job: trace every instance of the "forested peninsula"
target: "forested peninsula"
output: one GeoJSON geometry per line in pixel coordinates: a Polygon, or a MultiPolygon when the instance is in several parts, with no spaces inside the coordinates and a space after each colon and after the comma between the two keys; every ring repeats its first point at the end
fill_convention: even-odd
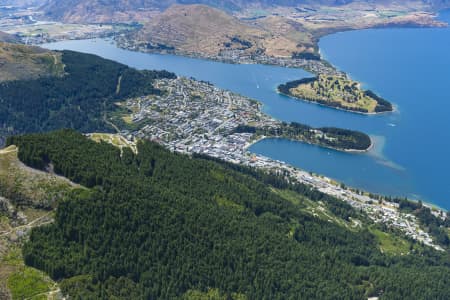
{"type": "Polygon", "coordinates": [[[278,127],[272,127],[237,126],[235,132],[240,133],[246,132],[255,134],[259,136],[281,138],[283,138],[311,143],[338,150],[349,151],[366,151],[370,149],[372,145],[371,138],[366,134],[356,131],[331,127],[314,128],[306,125],[295,122],[289,123],[282,122],[278,127]]]}

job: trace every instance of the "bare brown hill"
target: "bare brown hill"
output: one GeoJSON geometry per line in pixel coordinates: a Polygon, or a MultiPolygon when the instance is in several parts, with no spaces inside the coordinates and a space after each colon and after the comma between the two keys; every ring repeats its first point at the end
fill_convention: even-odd
{"type": "Polygon", "coordinates": [[[240,20],[220,10],[205,5],[174,5],[161,14],[152,19],[138,32],[129,37],[129,41],[134,43],[139,47],[150,50],[174,52],[184,54],[204,56],[216,56],[223,52],[241,51],[249,55],[260,54],[278,57],[291,57],[292,53],[306,50],[299,43],[304,40],[309,40],[308,36],[301,32],[296,30],[295,26],[288,20],[284,18],[272,18],[262,22],[251,24],[240,20]]]}

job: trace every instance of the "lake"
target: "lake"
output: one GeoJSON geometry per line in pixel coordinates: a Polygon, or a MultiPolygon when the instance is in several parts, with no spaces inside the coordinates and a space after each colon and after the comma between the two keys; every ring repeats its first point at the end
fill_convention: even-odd
{"type": "MultiPolygon", "coordinates": [[[[383,97],[395,104],[397,112],[374,116],[367,116],[333,109],[293,99],[277,94],[275,90],[278,84],[312,75],[302,70],[260,65],[236,65],[169,55],[147,54],[118,49],[112,42],[103,40],[66,41],[43,45],[51,49],[67,49],[96,54],[141,69],[165,69],[181,75],[211,82],[218,86],[264,102],[264,111],[279,120],[294,121],[314,126],[333,126],[363,131],[371,135],[376,145],[370,152],[363,154],[344,153],[298,142],[276,139],[264,140],[252,146],[249,151],[287,162],[298,167],[336,179],[348,185],[377,193],[404,196],[431,202],[444,208],[450,209],[450,188],[447,171],[450,167],[450,91],[450,28],[412,29],[400,28],[396,29],[377,29],[346,32],[327,36],[320,41],[321,54],[333,64],[383,97]]],[[[450,11],[440,15],[443,20],[450,21],[450,11]]]]}

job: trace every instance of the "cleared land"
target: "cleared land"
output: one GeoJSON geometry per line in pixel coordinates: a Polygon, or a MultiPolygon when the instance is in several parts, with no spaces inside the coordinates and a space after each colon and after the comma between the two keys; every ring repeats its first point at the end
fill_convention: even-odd
{"type": "Polygon", "coordinates": [[[1,264],[9,267],[13,272],[7,276],[7,286],[10,292],[9,298],[15,300],[27,299],[38,300],[57,299],[55,295],[59,293],[58,285],[43,272],[31,267],[25,266],[23,260],[20,249],[14,248],[1,262],[1,264]]]}
{"type": "Polygon", "coordinates": [[[0,150],[0,195],[14,200],[15,204],[19,204],[25,206],[48,209],[52,209],[55,205],[57,200],[60,199],[75,187],[79,187],[66,179],[57,175],[36,170],[25,166],[17,157],[18,150],[15,146],[11,146],[4,149],[0,150]]]}
{"type": "Polygon", "coordinates": [[[413,248],[413,244],[405,239],[401,237],[381,231],[373,226],[369,227],[369,231],[374,234],[376,238],[379,245],[380,250],[384,253],[391,255],[407,255],[413,248]]]}
{"type": "Polygon", "coordinates": [[[332,213],[326,206],[325,203],[313,201],[297,193],[287,190],[273,189],[271,190],[288,201],[300,207],[302,212],[307,213],[314,217],[316,217],[325,221],[339,225],[349,229],[359,226],[361,226],[361,224],[355,220],[352,222],[348,222],[332,213]]]}
{"type": "Polygon", "coordinates": [[[62,177],[30,168],[24,165],[17,157],[18,150],[14,145],[0,150],[0,299],[53,299],[59,292],[57,285],[44,273],[33,268],[25,266],[20,249],[24,241],[28,238],[28,234],[32,228],[44,225],[53,221],[53,210],[59,200],[65,197],[70,191],[79,186],[62,177]]]}
{"type": "Polygon", "coordinates": [[[106,142],[113,145],[117,147],[122,151],[124,147],[125,148],[129,148],[135,153],[137,153],[137,149],[136,144],[129,141],[122,136],[118,134],[100,133],[93,133],[88,135],[91,139],[97,142],[106,142]]]}

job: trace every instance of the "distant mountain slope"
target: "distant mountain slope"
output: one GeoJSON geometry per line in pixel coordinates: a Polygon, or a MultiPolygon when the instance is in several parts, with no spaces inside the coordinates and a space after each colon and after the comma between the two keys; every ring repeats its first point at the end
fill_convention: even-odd
{"type": "Polygon", "coordinates": [[[19,42],[20,40],[16,37],[12,35],[8,34],[4,32],[0,31],[0,42],[15,43],[19,42]]]}
{"type": "Polygon", "coordinates": [[[404,1],[388,0],[285,0],[160,0],[59,0],[49,0],[43,7],[47,17],[68,22],[115,22],[135,20],[144,21],[153,15],[155,11],[161,11],[174,4],[202,4],[230,11],[236,11],[250,7],[256,7],[265,8],[273,6],[288,6],[292,7],[304,5],[315,5],[338,6],[356,2],[366,3],[371,4],[375,3],[384,4],[405,4],[412,3],[428,5],[437,9],[450,6],[450,0],[408,0],[404,1]]]}
{"type": "Polygon", "coordinates": [[[231,51],[236,50],[243,51],[248,55],[259,55],[264,54],[277,57],[291,57],[294,52],[305,51],[304,47],[298,44],[309,39],[307,35],[297,30],[289,20],[280,17],[254,26],[243,22],[223,11],[204,5],[174,5],[145,24],[141,30],[127,38],[131,43],[148,49],[165,50],[183,54],[206,56],[215,56],[224,51],[231,51]],[[270,26],[263,26],[270,22],[278,22],[279,28],[274,25],[275,29],[272,33],[270,26]]]}
{"type": "MultiPolygon", "coordinates": [[[[104,23],[133,21],[141,20],[145,20],[152,16],[152,11],[158,11],[166,6],[156,0],[61,0],[51,0],[42,7],[47,18],[72,23],[104,23]]],[[[168,2],[169,5],[176,1],[168,1],[162,1],[163,3],[168,2]]]]}
{"type": "MultiPolygon", "coordinates": [[[[42,77],[63,75],[63,66],[61,62],[61,58],[59,53],[49,51],[41,48],[9,43],[0,42],[0,81],[32,79],[42,77]]],[[[4,39],[10,40],[7,34],[4,39]]]]}
{"type": "Polygon", "coordinates": [[[147,15],[145,11],[157,10],[161,11],[174,4],[203,4],[227,10],[238,10],[248,6],[252,6],[256,5],[261,6],[281,5],[292,6],[298,5],[304,3],[321,3],[329,5],[344,4],[353,1],[349,0],[336,1],[334,0],[321,0],[317,1],[307,0],[210,0],[50,0],[43,7],[49,17],[72,22],[84,20],[97,22],[103,20],[113,20],[117,21],[124,18],[126,14],[138,16],[143,18],[147,15]]]}

